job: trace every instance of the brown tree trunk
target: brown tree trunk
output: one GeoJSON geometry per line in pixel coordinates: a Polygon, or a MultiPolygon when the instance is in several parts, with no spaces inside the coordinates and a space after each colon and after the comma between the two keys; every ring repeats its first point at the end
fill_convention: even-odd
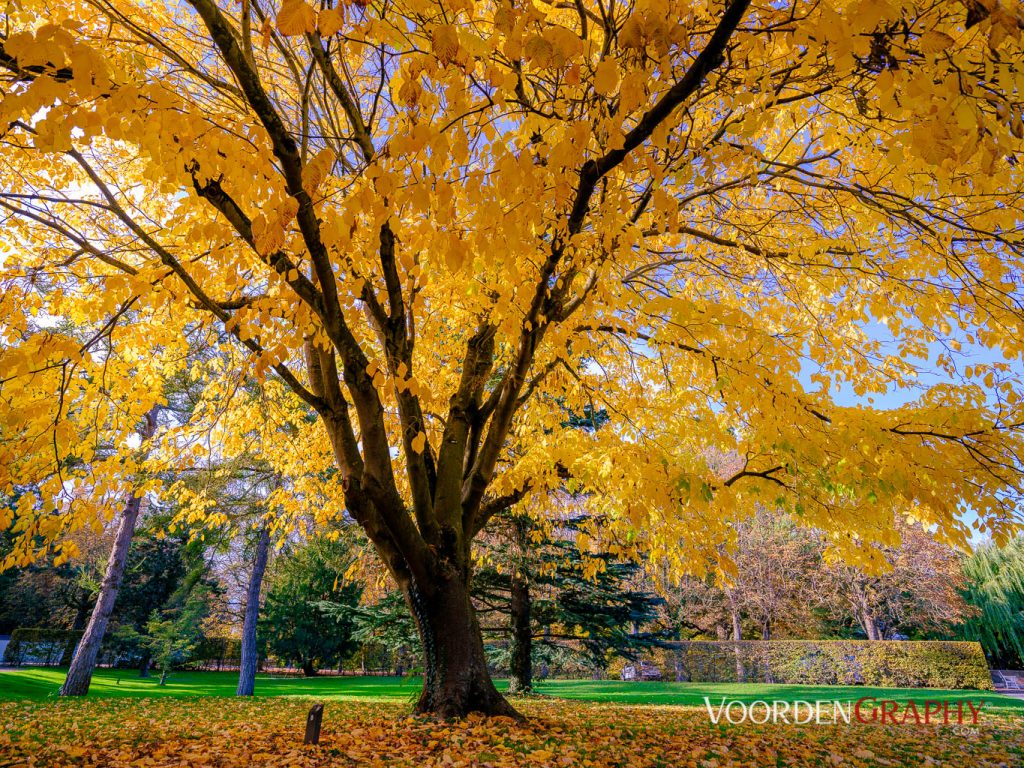
{"type": "Polygon", "coordinates": [[[412,585],[405,588],[405,594],[418,626],[424,653],[424,680],[422,692],[415,708],[416,714],[425,714],[444,719],[463,717],[473,712],[494,716],[507,716],[519,719],[519,715],[495,688],[488,671],[479,624],[471,602],[468,584],[457,574],[446,574],[437,579],[428,593],[412,585]]]}
{"type": "Polygon", "coordinates": [[[861,623],[866,633],[868,640],[875,641],[882,639],[872,616],[866,610],[861,617],[861,623]]]}
{"type": "Polygon", "coordinates": [[[509,694],[528,693],[532,691],[532,640],[531,617],[531,600],[528,583],[522,574],[515,572],[511,580],[511,594],[510,615],[511,629],[509,694]]]}
{"type": "Polygon", "coordinates": [[[236,696],[253,696],[258,659],[257,636],[257,624],[259,613],[261,586],[267,563],[269,548],[269,528],[264,524],[258,538],[252,572],[248,586],[242,633],[239,683],[236,692],[236,696]]]}
{"type": "Polygon", "coordinates": [[[304,676],[308,677],[312,677],[317,675],[317,670],[316,670],[312,660],[305,660],[302,664],[302,669],[304,676]]]}
{"type": "MultiPolygon", "coordinates": [[[[133,493],[126,502],[120,514],[114,542],[92,615],[72,659],[65,681],[60,690],[60,696],[83,696],[87,694],[100,649],[121,583],[131,541],[143,499],[133,493]]],[[[146,415],[143,424],[139,429],[143,446],[156,432],[158,407],[154,406],[146,415]]]]}
{"type": "Polygon", "coordinates": [[[132,496],[125,505],[120,515],[114,543],[107,565],[97,601],[89,622],[73,656],[65,681],[60,691],[60,696],[83,696],[87,694],[100,649],[119,589],[131,541],[141,505],[141,498],[132,496]]]}

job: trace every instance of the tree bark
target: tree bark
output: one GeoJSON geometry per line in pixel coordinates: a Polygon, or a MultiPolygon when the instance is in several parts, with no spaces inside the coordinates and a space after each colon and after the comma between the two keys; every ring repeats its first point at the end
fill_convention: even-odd
{"type": "Polygon", "coordinates": [[[470,599],[469,585],[458,574],[445,574],[434,583],[428,594],[411,584],[403,590],[419,629],[424,653],[424,682],[421,695],[415,707],[416,714],[428,714],[441,719],[460,718],[474,712],[495,716],[521,717],[496,689],[489,674],[479,624],[470,599]]]}
{"type": "Polygon", "coordinates": [[[133,495],[128,501],[121,512],[114,544],[109,558],[97,601],[88,625],[74,654],[64,683],[60,691],[60,696],[83,696],[87,694],[99,652],[121,583],[128,552],[141,505],[141,498],[133,495]]]}
{"type": "Polygon", "coordinates": [[[511,599],[510,612],[511,628],[509,693],[528,693],[532,691],[532,640],[531,617],[531,600],[528,582],[521,573],[515,572],[511,580],[511,599]]]}
{"type": "Polygon", "coordinates": [[[242,633],[239,681],[236,696],[252,696],[254,692],[255,679],[258,663],[257,634],[257,622],[259,614],[261,586],[267,563],[269,548],[269,528],[264,524],[258,538],[252,572],[248,585],[242,633]]]}
{"type": "Polygon", "coordinates": [[[861,614],[861,623],[866,633],[868,640],[875,641],[882,639],[872,616],[866,611],[861,614]]]}
{"type": "Polygon", "coordinates": [[[317,675],[317,671],[311,659],[302,662],[302,669],[304,676],[308,677],[312,677],[317,675]]]}
{"type": "MultiPolygon", "coordinates": [[[[87,694],[100,649],[122,580],[128,553],[141,506],[142,498],[132,493],[120,513],[116,535],[97,599],[90,620],[74,654],[64,683],[60,690],[60,696],[83,696],[87,694]]],[[[156,432],[158,406],[154,406],[146,415],[139,432],[143,446],[156,432]]]]}

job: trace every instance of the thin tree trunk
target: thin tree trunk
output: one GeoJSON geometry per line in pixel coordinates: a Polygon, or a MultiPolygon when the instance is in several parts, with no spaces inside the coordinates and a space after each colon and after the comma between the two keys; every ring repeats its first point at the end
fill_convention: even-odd
{"type": "Polygon", "coordinates": [[[114,543],[106,568],[99,595],[88,625],[74,654],[64,683],[60,691],[60,696],[83,696],[87,694],[100,649],[119,589],[131,541],[141,505],[141,498],[133,495],[128,501],[121,513],[114,543]]]}
{"type": "MultiPolygon", "coordinates": [[[[100,649],[121,583],[129,549],[141,506],[142,498],[132,493],[120,513],[114,543],[91,617],[72,659],[65,681],[60,690],[60,696],[83,696],[87,694],[100,649]]],[[[156,433],[158,406],[154,406],[146,415],[139,432],[143,446],[156,433]]]]}
{"type": "Polygon", "coordinates": [[[255,680],[258,660],[257,635],[257,622],[259,613],[261,586],[267,563],[269,547],[269,529],[265,524],[260,531],[251,575],[248,586],[242,633],[239,681],[236,696],[253,696],[255,680]]]}
{"type": "Polygon", "coordinates": [[[742,630],[740,613],[732,590],[726,590],[730,605],[730,611],[732,626],[733,642],[734,640],[733,649],[737,682],[745,682],[746,674],[741,653],[742,630]]]}
{"type": "Polygon", "coordinates": [[[510,612],[511,628],[509,693],[529,693],[532,689],[532,640],[531,617],[531,600],[528,581],[518,570],[511,579],[511,599],[510,612]]]}
{"type": "Polygon", "coordinates": [[[421,591],[413,584],[403,590],[418,626],[424,653],[424,684],[415,712],[445,719],[463,717],[472,712],[517,718],[522,718],[496,689],[488,671],[479,624],[470,599],[469,587],[458,574],[447,573],[439,577],[431,586],[429,594],[421,591]]]}

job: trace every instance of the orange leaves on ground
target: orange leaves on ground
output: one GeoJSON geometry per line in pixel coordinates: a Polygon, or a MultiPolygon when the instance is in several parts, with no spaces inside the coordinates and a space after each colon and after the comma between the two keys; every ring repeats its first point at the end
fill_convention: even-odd
{"type": "Polygon", "coordinates": [[[875,767],[916,765],[991,768],[1019,765],[1024,758],[1024,722],[991,714],[970,733],[946,727],[744,725],[725,727],[711,725],[703,709],[667,707],[621,707],[575,702],[531,700],[516,703],[530,718],[527,723],[471,717],[464,721],[444,723],[405,717],[401,705],[341,702],[328,702],[320,746],[302,746],[303,725],[309,702],[274,700],[139,700],[63,701],[51,703],[7,703],[0,705],[0,758],[3,764],[49,766],[217,766],[346,766],[559,766],[675,766],[681,768],[722,768],[754,765],[875,767]]]}

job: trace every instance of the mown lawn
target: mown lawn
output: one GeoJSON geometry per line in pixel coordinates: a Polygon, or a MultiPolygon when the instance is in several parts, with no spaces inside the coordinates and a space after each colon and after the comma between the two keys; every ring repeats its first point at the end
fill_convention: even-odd
{"type": "MultiPolygon", "coordinates": [[[[716,707],[722,697],[748,702],[760,700],[805,701],[827,700],[854,701],[865,696],[899,701],[932,699],[986,701],[985,707],[1012,710],[1024,715],[1024,701],[988,692],[930,689],[899,689],[864,687],[721,684],[571,680],[551,680],[538,684],[538,693],[557,698],[621,704],[649,704],[704,707],[704,697],[709,697],[716,707]]],[[[314,698],[326,701],[409,702],[419,694],[420,678],[380,677],[277,677],[260,675],[256,687],[257,697],[314,698]]],[[[97,670],[90,691],[89,698],[148,697],[234,696],[238,673],[228,672],[180,672],[172,674],[164,687],[157,686],[158,676],[139,678],[135,670],[97,670]]],[[[27,668],[0,672],[0,700],[45,699],[55,697],[66,670],[54,668],[27,668]]],[[[504,688],[504,681],[498,681],[499,688],[504,688]]]]}

